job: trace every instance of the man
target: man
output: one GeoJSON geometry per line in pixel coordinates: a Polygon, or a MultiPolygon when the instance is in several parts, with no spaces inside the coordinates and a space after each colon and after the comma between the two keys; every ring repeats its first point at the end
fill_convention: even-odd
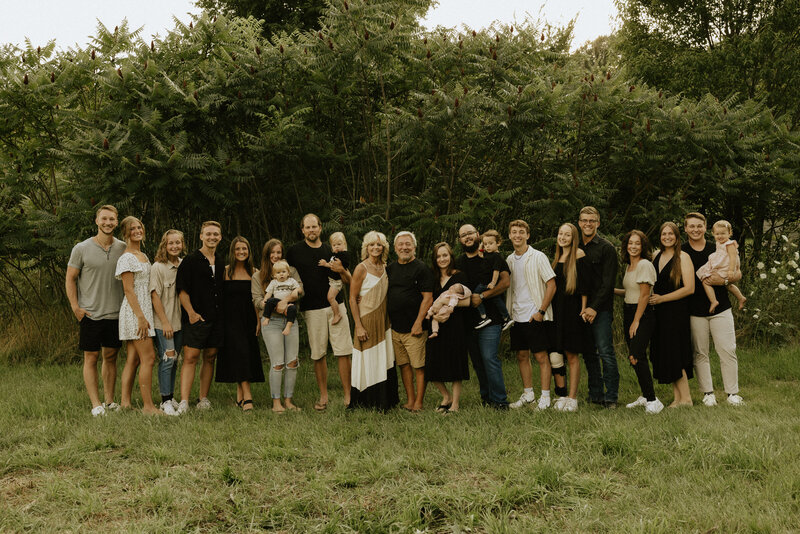
{"type": "MultiPolygon", "coordinates": [[[[485,299],[502,294],[509,286],[509,272],[502,271],[498,282],[494,288],[472,295],[471,300],[472,309],[468,316],[467,325],[470,329],[468,342],[470,358],[479,381],[480,394],[483,404],[500,409],[508,409],[508,404],[502,370],[502,365],[498,357],[498,351],[503,322],[499,312],[493,306],[487,307],[487,314],[492,323],[478,330],[473,330],[480,320],[480,316],[475,308],[485,299]]],[[[459,228],[458,236],[464,253],[455,260],[455,267],[466,275],[471,290],[479,284],[487,285],[492,279],[492,265],[479,254],[480,236],[475,227],[469,223],[459,228]]]]}
{"type": "Polygon", "coordinates": [[[517,359],[524,390],[518,401],[511,404],[511,408],[519,408],[534,401],[535,397],[532,384],[532,370],[530,358],[531,351],[539,365],[542,392],[537,408],[543,410],[549,407],[551,403],[549,387],[552,373],[549,355],[552,344],[553,312],[551,303],[556,291],[555,274],[545,254],[528,245],[529,233],[529,226],[525,221],[515,220],[509,224],[509,238],[515,251],[507,257],[511,281],[507,296],[507,305],[514,323],[511,329],[511,351],[517,351],[517,359]]]}
{"type": "MultiPolygon", "coordinates": [[[[700,389],[704,394],[703,404],[710,407],[717,404],[713,388],[709,355],[709,334],[713,339],[714,345],[720,359],[720,367],[728,404],[738,406],[745,403],[739,394],[738,379],[738,365],[734,324],[729,297],[727,295],[727,285],[741,280],[742,274],[738,269],[733,277],[724,279],[717,275],[713,275],[702,282],[695,276],[695,293],[689,297],[691,334],[694,353],[694,365],[700,389]],[[712,314],[709,313],[710,303],[703,287],[703,283],[713,286],[718,305],[712,314]]],[[[708,256],[716,250],[714,242],[705,240],[706,228],[706,219],[701,213],[693,212],[686,215],[684,228],[689,242],[681,247],[688,253],[692,261],[695,272],[708,261],[708,256]]]]}
{"type": "Polygon", "coordinates": [[[320,392],[320,398],[314,405],[315,410],[324,411],[328,404],[327,374],[328,375],[326,356],[329,342],[337,361],[338,370],[343,388],[345,405],[349,407],[351,386],[351,359],[353,343],[341,290],[336,298],[342,319],[333,324],[333,312],[327,299],[329,284],[328,278],[330,269],[339,274],[344,284],[350,284],[351,275],[338,259],[331,260],[332,249],[320,239],[322,227],[319,217],[314,214],[307,214],[302,219],[300,227],[305,238],[288,249],[286,258],[289,264],[297,270],[303,284],[304,294],[300,302],[300,308],[304,314],[316,379],[320,392]],[[328,262],[329,268],[318,265],[321,259],[328,262]]]}
{"type": "Polygon", "coordinates": [[[196,365],[202,353],[202,365],[200,375],[200,388],[197,409],[206,410],[212,408],[208,396],[213,375],[216,356],[224,341],[224,320],[222,308],[222,297],[225,260],[217,248],[222,239],[221,224],[215,221],[206,221],[201,224],[200,234],[201,248],[191,253],[181,263],[176,274],[176,290],[184,312],[183,327],[184,357],[181,373],[181,401],[178,406],[177,413],[182,414],[188,410],[188,403],[195,375],[196,365]]]}
{"type": "Polygon", "coordinates": [[[107,410],[119,411],[119,406],[114,400],[117,367],[116,360],[121,343],[119,339],[118,316],[123,297],[122,283],[115,278],[116,264],[127,245],[113,236],[118,223],[118,211],[114,206],[104,205],[97,209],[95,221],[98,230],[96,235],[75,245],[70,256],[66,273],[66,293],[73,313],[80,324],[79,348],[84,352],[83,378],[92,406],[92,416],[105,415],[107,410]],[[102,350],[101,372],[103,381],[105,403],[101,404],[99,394],[97,362],[102,350]]]}
{"type": "Polygon", "coordinates": [[[579,247],[583,249],[589,262],[592,281],[587,307],[581,316],[591,325],[596,350],[595,354],[584,354],[588,378],[589,398],[590,402],[603,405],[609,408],[616,408],[618,396],[619,375],[614,347],[612,330],[614,286],[617,273],[617,255],[613,245],[598,235],[597,230],[600,225],[600,218],[598,210],[590,205],[581,209],[578,222],[581,229],[582,237],[579,247]]]}
{"type": "Polygon", "coordinates": [[[403,406],[407,411],[418,412],[422,410],[425,387],[425,350],[427,333],[422,326],[425,316],[433,301],[434,278],[431,269],[415,257],[417,243],[414,234],[408,231],[402,231],[395,236],[394,245],[398,259],[386,267],[388,279],[387,305],[396,362],[400,366],[401,376],[407,396],[407,403],[403,406]],[[416,381],[416,393],[414,389],[414,377],[416,381]]]}

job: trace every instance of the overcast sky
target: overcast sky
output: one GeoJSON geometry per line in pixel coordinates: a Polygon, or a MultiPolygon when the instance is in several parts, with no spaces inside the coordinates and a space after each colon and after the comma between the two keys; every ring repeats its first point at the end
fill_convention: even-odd
{"type": "MultiPolygon", "coordinates": [[[[0,18],[0,42],[22,45],[27,36],[35,47],[55,38],[58,47],[63,49],[77,44],[83,48],[89,41],[89,36],[96,34],[97,19],[111,29],[126,17],[132,30],[144,26],[143,37],[148,40],[153,33],[163,35],[174,26],[173,16],[187,23],[191,13],[199,13],[191,0],[2,0],[3,9],[0,18]]],[[[542,18],[552,24],[561,25],[577,16],[573,49],[586,41],[611,32],[616,11],[612,0],[440,0],[439,5],[430,12],[424,23],[429,29],[439,25],[459,28],[463,24],[475,29],[486,27],[496,20],[506,23],[521,21],[529,14],[534,19],[542,18]]]]}

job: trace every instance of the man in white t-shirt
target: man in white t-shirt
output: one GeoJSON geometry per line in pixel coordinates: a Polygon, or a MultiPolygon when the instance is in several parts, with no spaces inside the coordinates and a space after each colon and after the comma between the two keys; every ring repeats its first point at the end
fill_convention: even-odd
{"type": "Polygon", "coordinates": [[[507,257],[511,275],[511,283],[507,293],[507,305],[514,323],[511,329],[511,349],[517,352],[517,358],[524,389],[518,401],[511,404],[510,408],[519,408],[535,401],[530,358],[531,351],[539,365],[542,392],[537,408],[543,410],[551,405],[550,394],[551,371],[549,352],[552,346],[553,314],[551,303],[556,291],[555,274],[545,254],[528,245],[529,227],[525,221],[515,220],[509,224],[509,238],[515,251],[507,257]]]}

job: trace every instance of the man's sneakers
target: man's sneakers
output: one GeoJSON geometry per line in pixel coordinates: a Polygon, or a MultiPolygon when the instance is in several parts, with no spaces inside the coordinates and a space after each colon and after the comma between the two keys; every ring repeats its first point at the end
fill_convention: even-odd
{"type": "Polygon", "coordinates": [[[741,406],[745,404],[744,400],[743,399],[740,395],[736,394],[730,394],[727,398],[727,402],[729,405],[736,406],[741,406]]]}
{"type": "Polygon", "coordinates": [[[92,408],[91,413],[93,417],[105,416],[106,414],[106,410],[103,404],[98,405],[92,408]]]}
{"type": "Polygon", "coordinates": [[[539,411],[545,410],[551,406],[551,400],[549,396],[541,396],[538,403],[537,408],[537,410],[541,410],[539,411]]]}
{"type": "Polygon", "coordinates": [[[482,318],[481,320],[475,327],[476,330],[481,329],[491,324],[492,322],[491,318],[485,317],[487,318],[482,318]]]}
{"type": "MultiPolygon", "coordinates": [[[[745,404],[743,398],[738,394],[729,394],[726,400],[729,405],[734,406],[741,406],[745,404]]],[[[717,405],[717,401],[714,392],[704,394],[702,401],[703,404],[708,407],[712,407],[717,405]]]]}
{"type": "Polygon", "coordinates": [[[630,403],[626,404],[626,408],[630,408],[629,409],[647,405],[647,400],[644,396],[640,396],[634,401],[630,403]]]}
{"type": "MultiPolygon", "coordinates": [[[[509,404],[510,408],[517,409],[523,407],[523,406],[534,402],[535,398],[535,394],[531,391],[532,392],[524,392],[516,402],[509,404]]],[[[548,403],[549,405],[549,398],[548,403]]]]}
{"type": "Polygon", "coordinates": [[[654,415],[659,413],[663,410],[664,406],[662,402],[657,398],[655,400],[646,402],[645,407],[645,413],[650,415],[654,415]]]}
{"type": "Polygon", "coordinates": [[[121,406],[117,403],[116,402],[113,402],[109,403],[104,403],[103,405],[107,413],[108,412],[117,412],[121,410],[121,406]]]}
{"type": "Polygon", "coordinates": [[[212,406],[211,403],[207,397],[203,397],[197,402],[196,409],[201,410],[210,410],[212,406]]]}
{"type": "Polygon", "coordinates": [[[708,407],[712,407],[717,405],[715,394],[712,392],[713,393],[708,393],[704,394],[702,401],[703,404],[708,407]]]}
{"type": "Polygon", "coordinates": [[[181,415],[187,412],[188,410],[188,402],[187,400],[183,400],[178,403],[178,406],[175,411],[176,411],[177,415],[181,415]]]}
{"type": "Polygon", "coordinates": [[[165,415],[172,416],[176,416],[180,415],[177,410],[172,400],[168,400],[161,403],[160,408],[163,411],[165,415]]]}
{"type": "Polygon", "coordinates": [[[557,411],[566,412],[573,412],[577,411],[578,407],[578,400],[568,397],[561,397],[557,399],[554,405],[554,409],[557,411]]]}
{"type": "Polygon", "coordinates": [[[505,331],[509,329],[514,325],[514,322],[510,317],[505,319],[503,324],[502,327],[502,331],[505,331]]]}

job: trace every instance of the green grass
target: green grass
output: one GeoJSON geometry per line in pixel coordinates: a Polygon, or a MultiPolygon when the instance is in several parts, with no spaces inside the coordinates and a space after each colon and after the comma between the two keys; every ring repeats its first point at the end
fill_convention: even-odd
{"type": "MultiPolygon", "coordinates": [[[[439,395],[429,386],[425,414],[414,415],[398,410],[383,415],[367,412],[346,413],[340,405],[341,391],[331,362],[332,405],[325,414],[311,409],[316,389],[308,360],[302,360],[296,399],[305,411],[281,416],[269,413],[266,385],[255,386],[256,412],[245,416],[233,406],[233,387],[216,383],[212,388],[213,411],[176,418],[146,418],[133,411],[92,419],[78,366],[0,365],[0,531],[247,532],[540,532],[788,532],[797,530],[800,513],[800,465],[799,348],[740,351],[740,378],[747,406],[669,410],[650,418],[640,410],[603,410],[582,403],[576,415],[525,410],[500,413],[479,407],[476,379],[469,381],[461,413],[446,418],[432,412],[439,395]]],[[[633,400],[638,395],[633,371],[622,364],[622,402],[633,400]]],[[[521,390],[515,364],[506,361],[505,376],[512,396],[521,390]]],[[[656,390],[662,400],[671,400],[667,387],[656,390]]]]}

